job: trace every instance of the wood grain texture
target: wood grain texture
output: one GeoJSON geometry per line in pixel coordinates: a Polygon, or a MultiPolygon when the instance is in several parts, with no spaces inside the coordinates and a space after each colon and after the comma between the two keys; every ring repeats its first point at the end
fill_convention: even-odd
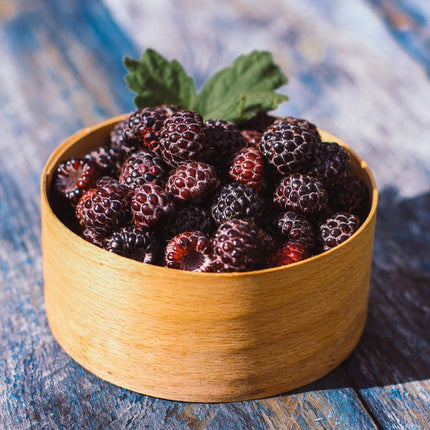
{"type": "Polygon", "coordinates": [[[353,428],[353,415],[371,413],[380,428],[415,428],[429,420],[425,402],[429,392],[430,299],[429,234],[430,195],[428,102],[430,93],[428,74],[428,2],[419,0],[393,0],[385,2],[401,12],[401,20],[413,23],[402,38],[396,37],[391,19],[371,1],[317,2],[309,0],[269,1],[263,3],[240,1],[210,3],[168,0],[153,2],[130,0],[105,0],[106,9],[99,1],[4,0],[0,1],[0,130],[0,327],[0,429],[128,429],[269,428],[281,425],[285,428],[353,428]],[[353,355],[334,372],[297,393],[282,397],[287,409],[270,402],[259,407],[255,401],[215,405],[177,403],[139,395],[102,381],[72,361],[52,338],[44,313],[39,203],[39,179],[45,161],[57,144],[80,128],[132,109],[132,96],[122,79],[125,71],[121,63],[123,54],[138,57],[144,48],[151,46],[170,58],[179,58],[200,85],[214,70],[231,62],[236,55],[254,49],[270,49],[291,80],[284,90],[291,97],[280,112],[304,116],[349,142],[369,163],[382,190],[377,223],[368,318],[363,337],[353,355]],[[396,401],[389,401],[391,385],[407,387],[396,401]],[[312,421],[312,413],[326,420],[312,421]]]}

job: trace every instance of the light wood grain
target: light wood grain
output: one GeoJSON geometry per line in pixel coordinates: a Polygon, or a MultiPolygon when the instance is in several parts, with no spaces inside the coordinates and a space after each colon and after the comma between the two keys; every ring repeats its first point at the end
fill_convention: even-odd
{"type": "MultiPolygon", "coordinates": [[[[366,318],[377,196],[376,186],[365,162],[352,153],[352,169],[367,182],[371,191],[372,208],[367,219],[353,237],[335,249],[290,266],[247,273],[219,274],[202,274],[173,270],[145,264],[114,255],[86,242],[64,226],[49,207],[49,179],[60,160],[84,153],[106,141],[110,130],[118,117],[97,126],[78,132],[57,149],[46,165],[42,178],[42,241],[44,268],[46,309],[52,332],[64,349],[82,365],[104,379],[135,391],[168,399],[211,402],[240,400],[267,396],[291,390],[323,376],[344,360],[358,343],[366,318]]],[[[339,140],[323,131],[322,136],[325,140],[339,140]]]]}

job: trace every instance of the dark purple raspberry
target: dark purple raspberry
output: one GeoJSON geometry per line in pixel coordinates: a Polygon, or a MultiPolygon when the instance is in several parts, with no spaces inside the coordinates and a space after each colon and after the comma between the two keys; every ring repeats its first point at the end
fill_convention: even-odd
{"type": "Polygon", "coordinates": [[[214,229],[214,222],[209,210],[206,207],[189,204],[177,206],[174,211],[165,223],[163,230],[165,237],[169,239],[181,233],[188,231],[200,231],[206,234],[211,234],[214,229]]]}
{"type": "Polygon", "coordinates": [[[315,236],[313,230],[312,224],[306,219],[303,216],[292,211],[287,211],[280,217],[278,223],[278,227],[282,234],[287,238],[289,242],[299,242],[303,244],[308,250],[313,247],[315,240],[315,236]]]}
{"type": "Polygon", "coordinates": [[[93,230],[89,229],[84,229],[81,234],[82,237],[87,241],[97,246],[102,248],[103,246],[105,237],[94,232],[93,230]]]}
{"type": "Polygon", "coordinates": [[[194,111],[181,110],[166,118],[161,129],[159,150],[161,155],[168,165],[172,167],[178,167],[182,162],[192,160],[201,160],[206,154],[207,150],[205,128],[201,115],[194,111]]]}
{"type": "Polygon", "coordinates": [[[249,186],[259,192],[263,192],[264,182],[263,183],[264,175],[264,158],[259,150],[253,146],[249,148],[244,148],[237,153],[230,166],[229,175],[235,182],[241,183],[249,186]]]}
{"type": "Polygon", "coordinates": [[[219,225],[228,220],[233,218],[242,219],[253,219],[258,223],[263,217],[265,205],[264,199],[252,188],[246,185],[237,183],[230,183],[221,188],[221,189],[211,208],[211,212],[215,222],[219,225]]]}
{"type": "Polygon", "coordinates": [[[325,188],[321,182],[312,176],[297,173],[283,178],[276,188],[273,199],[275,205],[284,210],[291,210],[303,214],[310,214],[323,210],[327,205],[327,193],[325,188]]]}
{"type": "Polygon", "coordinates": [[[119,176],[119,182],[126,185],[133,190],[141,186],[145,183],[150,182],[156,183],[158,185],[163,185],[167,177],[168,168],[160,156],[151,151],[142,150],[136,153],[133,153],[122,165],[119,176]]]}
{"type": "Polygon", "coordinates": [[[337,210],[340,211],[352,212],[354,213],[359,212],[367,217],[369,193],[367,187],[362,179],[354,175],[350,175],[346,180],[332,188],[330,195],[330,201],[337,210]]]}
{"type": "Polygon", "coordinates": [[[138,228],[149,229],[155,226],[163,219],[167,217],[172,213],[174,206],[172,195],[168,192],[158,185],[151,183],[146,183],[136,189],[131,201],[131,209],[134,223],[138,228]]]}
{"type": "Polygon", "coordinates": [[[147,108],[149,107],[138,110],[129,116],[127,125],[124,127],[123,140],[123,145],[127,151],[132,152],[142,149],[144,149],[157,152],[159,144],[159,134],[166,116],[166,114],[156,108],[147,108]]]}
{"type": "Polygon", "coordinates": [[[291,121],[285,120],[272,125],[262,134],[261,140],[259,148],[267,161],[280,175],[285,176],[293,173],[307,171],[314,157],[315,150],[317,145],[317,140],[315,132],[304,123],[297,121],[291,121]]]}
{"type": "Polygon", "coordinates": [[[285,242],[281,247],[277,249],[266,258],[266,268],[277,267],[287,265],[303,260],[308,257],[307,253],[306,248],[302,243],[294,242],[285,242]]]}
{"type": "Polygon", "coordinates": [[[171,239],[166,246],[165,255],[165,266],[169,268],[198,272],[212,272],[212,262],[210,241],[206,235],[198,230],[193,232],[185,232],[178,235],[171,239]]]}
{"type": "Polygon", "coordinates": [[[84,193],[89,189],[94,187],[97,177],[97,169],[95,164],[81,157],[72,157],[59,165],[54,174],[52,185],[54,194],[58,194],[69,201],[72,205],[76,205],[84,193]]]}
{"type": "Polygon", "coordinates": [[[98,177],[109,176],[117,176],[125,157],[125,151],[120,148],[112,146],[105,145],[94,150],[87,154],[84,158],[95,164],[98,170],[98,177]]]}
{"type": "Polygon", "coordinates": [[[245,140],[237,126],[230,121],[220,120],[208,120],[205,122],[207,131],[207,139],[210,150],[210,158],[209,163],[213,165],[218,169],[222,169],[236,153],[247,145],[245,140]]]}
{"type": "Polygon", "coordinates": [[[242,130],[241,133],[246,142],[248,147],[256,147],[260,144],[261,138],[262,133],[255,130],[245,129],[247,130],[242,130]]]}
{"type": "Polygon", "coordinates": [[[183,163],[172,172],[168,179],[166,186],[166,190],[172,193],[174,201],[177,203],[183,203],[191,201],[197,202],[200,201],[218,189],[220,184],[216,171],[211,165],[197,161],[190,161],[183,163]]]}
{"type": "Polygon", "coordinates": [[[134,226],[125,226],[111,233],[104,241],[103,248],[109,251],[125,257],[146,263],[157,264],[160,252],[160,247],[154,233],[149,231],[144,231],[139,229],[134,226]]]}
{"type": "Polygon", "coordinates": [[[350,156],[342,146],[335,142],[323,142],[316,146],[315,157],[311,171],[312,174],[318,178],[324,183],[329,186],[342,182],[347,178],[351,167],[350,156]]]}
{"type": "Polygon", "coordinates": [[[303,118],[298,118],[289,116],[284,118],[279,118],[274,121],[274,124],[278,124],[283,122],[287,122],[291,123],[295,122],[299,124],[301,126],[303,126],[307,128],[313,133],[314,133],[316,140],[317,143],[321,143],[321,137],[317,128],[316,125],[303,118]]]}
{"type": "Polygon", "coordinates": [[[76,215],[84,229],[92,230],[96,234],[101,236],[106,235],[114,230],[127,224],[130,219],[130,192],[127,186],[121,184],[115,179],[108,177],[103,177],[97,181],[96,189],[92,189],[83,195],[76,208],[76,215]]]}
{"type": "Polygon", "coordinates": [[[213,264],[214,272],[239,272],[259,269],[262,265],[265,253],[265,243],[260,229],[256,227],[255,223],[249,220],[232,219],[220,225],[211,239],[213,264]]]}
{"type": "Polygon", "coordinates": [[[345,212],[341,212],[333,215],[326,220],[320,227],[320,239],[323,245],[323,250],[326,251],[335,247],[343,242],[353,235],[357,230],[359,226],[359,220],[357,216],[345,212]]]}

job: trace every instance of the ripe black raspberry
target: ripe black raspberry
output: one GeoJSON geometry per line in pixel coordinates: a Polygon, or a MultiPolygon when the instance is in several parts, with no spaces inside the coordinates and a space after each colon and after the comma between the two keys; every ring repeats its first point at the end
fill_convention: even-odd
{"type": "Polygon", "coordinates": [[[59,165],[54,174],[52,185],[54,194],[56,194],[66,198],[72,205],[76,205],[84,193],[95,185],[98,173],[95,164],[81,157],[72,157],[59,165]]]}
{"type": "Polygon", "coordinates": [[[326,220],[320,227],[320,239],[323,245],[323,250],[326,251],[338,245],[346,240],[356,232],[359,226],[359,220],[357,216],[345,212],[341,212],[333,215],[326,220]]]}
{"type": "Polygon", "coordinates": [[[142,108],[129,116],[127,124],[124,128],[123,137],[123,145],[130,153],[141,149],[145,149],[157,152],[159,143],[159,136],[161,128],[166,117],[166,115],[162,110],[158,110],[155,108],[142,108]]]}
{"type": "Polygon", "coordinates": [[[217,168],[222,169],[234,154],[246,146],[246,142],[237,126],[231,122],[223,120],[207,120],[205,123],[208,143],[210,150],[210,163],[214,165],[217,168]]]}
{"type": "Polygon", "coordinates": [[[235,182],[245,184],[259,192],[263,192],[264,159],[260,151],[254,147],[241,149],[234,158],[230,166],[229,175],[235,182]]]}
{"type": "Polygon", "coordinates": [[[181,233],[188,231],[200,231],[206,234],[211,234],[214,228],[214,222],[209,210],[206,207],[190,204],[177,206],[172,214],[165,223],[163,230],[166,238],[169,239],[181,233]]]}
{"type": "Polygon", "coordinates": [[[211,240],[213,253],[212,255],[214,272],[228,272],[245,271],[257,269],[261,267],[265,253],[265,245],[261,232],[252,221],[236,219],[232,219],[220,225],[211,240]]]}
{"type": "Polygon", "coordinates": [[[286,242],[279,248],[269,255],[266,260],[266,268],[277,267],[286,265],[294,263],[302,260],[308,257],[307,253],[306,248],[302,243],[294,242],[286,242]]]}
{"type": "Polygon", "coordinates": [[[91,189],[83,195],[76,208],[76,215],[84,229],[93,230],[94,233],[101,236],[109,234],[112,231],[127,224],[130,219],[130,193],[128,187],[119,183],[117,180],[109,177],[103,177],[97,181],[96,189],[91,189]]]}
{"type": "Polygon", "coordinates": [[[314,133],[315,137],[317,143],[321,143],[321,137],[317,128],[316,125],[303,118],[298,118],[289,116],[287,117],[274,120],[274,124],[278,124],[284,122],[288,122],[292,123],[295,122],[299,124],[301,126],[303,126],[307,128],[313,133],[314,133]]]}
{"type": "Polygon", "coordinates": [[[283,178],[276,188],[273,199],[275,205],[285,210],[290,210],[304,214],[310,214],[320,211],[326,207],[327,203],[327,191],[321,182],[312,176],[297,173],[283,178]]]}
{"type": "Polygon", "coordinates": [[[145,231],[139,229],[133,226],[125,226],[111,233],[104,241],[103,248],[109,251],[125,257],[146,263],[157,264],[160,252],[159,245],[153,232],[145,231]]]}
{"type": "Polygon", "coordinates": [[[155,183],[160,186],[164,184],[167,176],[168,169],[161,157],[154,152],[143,150],[136,153],[133,153],[122,165],[119,176],[119,182],[126,185],[133,190],[143,185],[144,183],[151,182],[155,183]]]}
{"type": "Polygon", "coordinates": [[[172,172],[168,179],[166,186],[166,190],[172,193],[174,201],[177,203],[184,203],[190,201],[196,202],[200,201],[218,189],[220,184],[216,171],[211,165],[197,161],[190,161],[183,163],[172,172]]]}
{"type": "Polygon", "coordinates": [[[87,154],[84,158],[95,164],[98,170],[98,177],[111,176],[113,177],[117,175],[122,164],[124,159],[125,154],[124,150],[118,147],[111,146],[105,145],[94,150],[87,154]]]}
{"type": "Polygon", "coordinates": [[[159,150],[162,157],[171,167],[178,167],[182,162],[192,160],[201,160],[207,152],[205,129],[201,115],[194,111],[181,110],[166,118],[161,129],[159,150]]]}
{"type": "Polygon", "coordinates": [[[335,142],[322,142],[317,147],[315,153],[315,159],[311,170],[312,174],[318,178],[324,183],[329,186],[339,183],[345,180],[349,173],[351,164],[349,155],[342,146],[335,142]]]}
{"type": "Polygon", "coordinates": [[[149,229],[153,227],[172,213],[174,206],[172,195],[161,187],[152,183],[146,183],[136,189],[132,197],[131,204],[131,209],[134,223],[138,228],[149,229]]]}
{"type": "Polygon", "coordinates": [[[275,168],[280,175],[284,176],[293,173],[306,171],[309,167],[314,155],[317,144],[317,140],[315,132],[304,123],[305,122],[284,120],[276,123],[269,127],[262,135],[259,148],[269,164],[275,168]]]}
{"type": "Polygon", "coordinates": [[[246,185],[237,183],[230,183],[221,188],[221,189],[211,208],[211,212],[215,222],[219,225],[228,220],[233,218],[242,219],[253,219],[258,223],[263,217],[265,205],[264,199],[252,188],[246,185]]]}
{"type": "Polygon", "coordinates": [[[278,227],[282,234],[287,238],[289,242],[302,243],[309,250],[314,244],[315,240],[315,236],[313,230],[312,224],[306,219],[303,216],[292,211],[287,211],[279,218],[278,223],[278,227]]]}
{"type": "Polygon", "coordinates": [[[198,272],[208,272],[212,271],[212,262],[210,241],[205,234],[199,231],[195,231],[193,232],[185,232],[178,235],[171,239],[166,246],[165,255],[165,267],[198,272]]]}

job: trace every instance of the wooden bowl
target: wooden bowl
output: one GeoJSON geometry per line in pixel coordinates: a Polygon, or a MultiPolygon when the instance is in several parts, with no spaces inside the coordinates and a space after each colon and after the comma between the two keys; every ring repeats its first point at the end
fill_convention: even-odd
{"type": "Polygon", "coordinates": [[[337,138],[322,131],[322,139],[341,143],[351,154],[353,171],[363,179],[369,188],[371,205],[369,215],[355,235],[332,250],[292,265],[244,273],[192,273],[145,264],[110,253],[87,242],[64,225],[52,210],[49,193],[51,178],[58,164],[71,156],[83,154],[105,142],[113,126],[122,116],[80,131],[69,138],[53,152],[43,171],[41,186],[42,238],[46,312],[53,335],[68,354],[81,365],[101,378],[120,386],[144,394],[174,400],[205,402],[235,401],[260,398],[286,392],[309,383],[328,373],[348,357],[358,342],[365,325],[378,194],[373,177],[366,163],[337,138]]]}

